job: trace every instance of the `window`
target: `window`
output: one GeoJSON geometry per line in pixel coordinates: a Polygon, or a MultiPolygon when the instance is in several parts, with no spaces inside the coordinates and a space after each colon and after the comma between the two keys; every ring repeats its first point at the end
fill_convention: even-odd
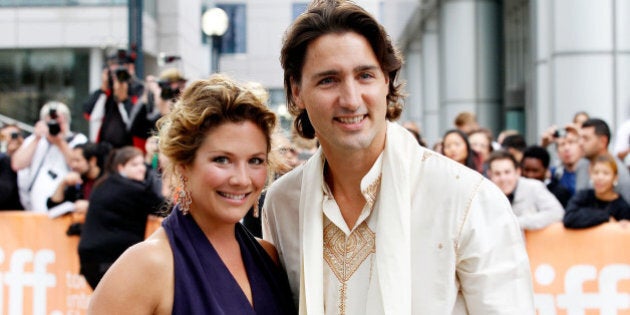
{"type": "Polygon", "coordinates": [[[247,41],[246,4],[217,4],[217,6],[225,11],[228,17],[229,21],[228,29],[221,39],[220,49],[220,53],[225,54],[246,53],[247,49],[246,45],[247,41]]]}
{"type": "Polygon", "coordinates": [[[292,19],[294,20],[301,14],[306,11],[307,7],[308,7],[308,3],[293,3],[292,6],[292,19]]]}

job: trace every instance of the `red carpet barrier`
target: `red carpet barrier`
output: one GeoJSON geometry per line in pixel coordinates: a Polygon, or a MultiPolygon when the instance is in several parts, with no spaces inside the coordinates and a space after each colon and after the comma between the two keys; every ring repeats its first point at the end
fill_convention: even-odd
{"type": "Polygon", "coordinates": [[[560,222],[540,231],[526,232],[526,244],[530,259],[538,315],[568,315],[609,314],[630,315],[630,224],[624,227],[621,224],[614,222],[583,230],[566,230],[560,222]]]}
{"type": "MultiPolygon", "coordinates": [[[[0,215],[0,314],[15,315],[27,314],[44,315],[65,315],[85,314],[92,291],[79,273],[79,261],[77,251],[79,237],[65,235],[72,219],[69,215],[53,219],[43,214],[26,213],[21,211],[9,212],[2,211],[0,215]]],[[[155,218],[148,222],[147,234],[156,229],[160,224],[155,218]]]]}
{"type": "MultiPolygon", "coordinates": [[[[560,223],[543,230],[526,233],[527,248],[530,256],[538,315],[609,314],[630,315],[630,226],[623,228],[616,222],[589,229],[578,231],[566,230],[560,223]]],[[[77,253],[78,237],[74,236],[68,237],[65,233],[72,220],[70,215],[50,220],[46,215],[17,212],[0,212],[0,315],[35,314],[68,315],[85,314],[91,292],[83,277],[78,274],[79,264],[77,253]]],[[[148,224],[147,235],[159,227],[159,220],[153,219],[148,224]]]]}

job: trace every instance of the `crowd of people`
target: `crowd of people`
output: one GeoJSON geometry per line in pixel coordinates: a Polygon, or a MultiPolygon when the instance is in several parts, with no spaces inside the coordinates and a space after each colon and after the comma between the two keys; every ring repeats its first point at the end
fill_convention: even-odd
{"type": "Polygon", "coordinates": [[[447,131],[433,148],[453,160],[479,172],[496,184],[507,197],[523,230],[536,230],[561,221],[565,227],[577,229],[590,227],[611,221],[616,221],[625,226],[630,218],[629,206],[630,202],[630,161],[624,162],[630,143],[623,124],[615,135],[617,142],[613,152],[609,150],[614,135],[604,120],[591,117],[584,111],[576,113],[572,122],[564,127],[550,126],[541,136],[539,142],[528,145],[523,135],[514,130],[503,130],[495,142],[490,130],[479,126],[473,113],[461,112],[454,121],[454,129],[447,131]]]}
{"type": "Polygon", "coordinates": [[[630,218],[630,192],[629,159],[628,122],[619,128],[613,152],[608,151],[613,135],[605,121],[578,112],[573,123],[564,127],[551,126],[535,144],[527,146],[525,137],[512,129],[495,136],[469,112],[462,112],[441,139],[429,148],[418,125],[395,123],[402,111],[404,92],[398,78],[403,59],[384,29],[367,11],[350,1],[316,0],[287,28],[280,55],[288,110],[295,118],[290,136],[278,128],[275,114],[268,109],[266,91],[257,83],[236,81],[222,74],[189,83],[175,68],[139,81],[134,74],[133,57],[121,50],[111,55],[102,71],[102,86],[92,93],[82,108],[89,125],[89,136],[70,130],[70,108],[54,100],[43,105],[33,133],[24,139],[17,125],[5,125],[0,131],[3,152],[0,156],[0,206],[5,209],[74,216],[68,235],[79,235],[80,271],[94,290],[89,309],[91,314],[296,314],[416,314],[534,314],[531,272],[522,234],[560,221],[568,228],[586,228],[614,220],[625,226],[630,218]],[[160,228],[144,241],[148,215],[165,216],[160,228]]]}

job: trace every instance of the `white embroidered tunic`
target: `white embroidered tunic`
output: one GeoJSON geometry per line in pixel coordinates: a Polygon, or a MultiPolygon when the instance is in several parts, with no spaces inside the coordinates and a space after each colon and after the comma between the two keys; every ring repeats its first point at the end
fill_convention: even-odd
{"type": "Polygon", "coordinates": [[[366,308],[370,283],[374,279],[373,270],[376,237],[375,235],[377,216],[371,214],[380,184],[380,179],[382,160],[382,154],[361,181],[361,190],[366,202],[354,226],[350,229],[346,223],[328,185],[324,182],[322,187],[324,195],[322,205],[324,216],[323,246],[324,268],[324,292],[325,314],[366,314],[366,308]]]}

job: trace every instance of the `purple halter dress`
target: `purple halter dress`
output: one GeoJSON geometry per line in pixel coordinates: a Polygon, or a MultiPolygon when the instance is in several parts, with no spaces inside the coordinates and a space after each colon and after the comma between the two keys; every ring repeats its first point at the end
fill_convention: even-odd
{"type": "Polygon", "coordinates": [[[240,223],[236,225],[236,237],[241,249],[241,253],[251,287],[253,300],[253,307],[249,302],[242,290],[199,227],[190,215],[183,215],[176,206],[171,214],[163,221],[162,225],[168,235],[174,258],[174,276],[175,280],[174,293],[173,314],[223,314],[228,315],[239,314],[272,314],[276,315],[287,314],[296,314],[286,274],[282,269],[275,264],[258,242],[240,223]]]}

